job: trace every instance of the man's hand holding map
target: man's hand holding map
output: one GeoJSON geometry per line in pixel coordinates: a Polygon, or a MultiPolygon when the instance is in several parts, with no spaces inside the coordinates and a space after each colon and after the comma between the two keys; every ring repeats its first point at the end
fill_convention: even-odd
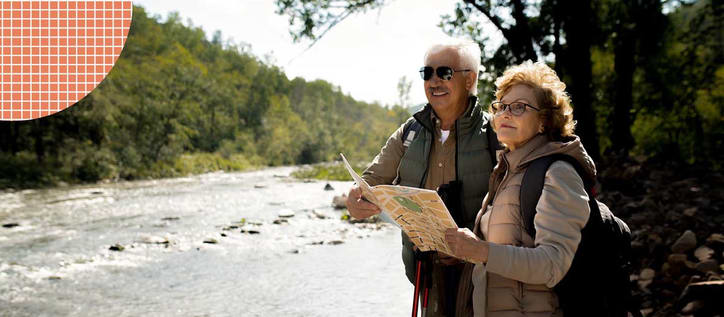
{"type": "Polygon", "coordinates": [[[408,236],[413,243],[422,251],[437,251],[449,254],[453,254],[445,241],[445,230],[449,228],[458,228],[437,192],[430,190],[410,187],[390,185],[380,185],[372,187],[353,170],[343,154],[340,154],[347,170],[358,185],[362,191],[364,198],[376,205],[392,218],[408,236]]]}

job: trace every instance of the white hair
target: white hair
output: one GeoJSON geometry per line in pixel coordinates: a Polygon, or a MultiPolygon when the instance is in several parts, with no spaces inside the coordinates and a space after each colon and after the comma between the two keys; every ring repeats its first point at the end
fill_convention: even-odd
{"type": "Polygon", "coordinates": [[[481,53],[479,45],[475,42],[468,40],[454,40],[452,41],[440,44],[435,44],[429,47],[424,56],[423,63],[426,63],[428,55],[450,48],[455,49],[458,53],[459,59],[459,63],[458,67],[471,70],[474,75],[474,83],[469,92],[470,95],[477,95],[477,86],[479,70],[480,69],[481,53]]]}

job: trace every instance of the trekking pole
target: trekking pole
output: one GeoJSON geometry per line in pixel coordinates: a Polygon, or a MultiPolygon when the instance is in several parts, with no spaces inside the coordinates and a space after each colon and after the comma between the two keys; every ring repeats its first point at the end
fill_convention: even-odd
{"type": "MultiPolygon", "coordinates": [[[[422,262],[419,256],[417,256],[416,257],[416,267],[415,282],[413,300],[412,313],[412,317],[417,317],[418,303],[419,298],[421,271],[421,266],[422,262]]],[[[417,251],[416,254],[417,255],[417,251]]]]}
{"type": "Polygon", "coordinates": [[[430,262],[428,257],[428,260],[424,263],[423,276],[424,280],[423,281],[423,285],[424,289],[422,303],[422,317],[426,317],[427,313],[430,285],[431,287],[431,278],[432,270],[430,266],[430,262]]]}

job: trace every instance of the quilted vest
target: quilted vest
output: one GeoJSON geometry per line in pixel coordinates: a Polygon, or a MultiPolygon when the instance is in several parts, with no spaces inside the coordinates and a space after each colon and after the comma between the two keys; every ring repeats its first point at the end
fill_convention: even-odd
{"type": "MultiPolygon", "coordinates": [[[[489,149],[489,140],[497,140],[495,134],[489,137],[486,133],[494,133],[489,125],[490,117],[477,102],[477,97],[470,97],[467,111],[455,122],[456,140],[456,172],[457,180],[462,181],[463,213],[464,223],[458,225],[472,230],[476,216],[481,207],[482,201],[488,190],[488,181],[493,165],[493,158],[490,153],[495,153],[495,149],[489,149]]],[[[399,185],[423,188],[429,164],[429,157],[434,136],[434,125],[431,114],[432,108],[429,104],[416,114],[409,120],[417,120],[423,127],[404,153],[399,166],[399,185]]]]}

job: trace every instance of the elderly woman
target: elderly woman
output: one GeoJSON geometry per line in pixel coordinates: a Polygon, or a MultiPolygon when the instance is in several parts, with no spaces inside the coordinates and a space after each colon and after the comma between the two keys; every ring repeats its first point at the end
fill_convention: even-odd
{"type": "Polygon", "coordinates": [[[455,256],[476,264],[472,272],[473,292],[473,309],[476,316],[562,316],[557,297],[552,289],[567,273],[581,238],[581,231],[588,219],[590,211],[587,194],[582,179],[571,164],[563,161],[555,161],[545,174],[543,191],[536,206],[537,212],[534,219],[535,236],[529,236],[522,221],[519,203],[522,178],[529,163],[537,158],[554,154],[564,154],[575,158],[588,174],[583,177],[595,178],[595,168],[577,136],[573,135],[574,125],[570,103],[565,87],[553,70],[544,64],[528,62],[509,68],[496,82],[496,100],[488,109],[493,115],[493,127],[505,149],[498,153],[500,162],[491,175],[489,189],[477,218],[473,233],[466,229],[448,229],[446,239],[455,256]]]}

